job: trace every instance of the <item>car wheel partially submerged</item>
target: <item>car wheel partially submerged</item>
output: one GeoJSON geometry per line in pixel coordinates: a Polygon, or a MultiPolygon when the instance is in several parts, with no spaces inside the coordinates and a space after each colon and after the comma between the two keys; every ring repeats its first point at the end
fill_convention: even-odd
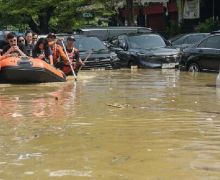
{"type": "Polygon", "coordinates": [[[189,64],[188,68],[188,72],[200,72],[200,68],[198,64],[196,63],[193,63],[189,64]]]}

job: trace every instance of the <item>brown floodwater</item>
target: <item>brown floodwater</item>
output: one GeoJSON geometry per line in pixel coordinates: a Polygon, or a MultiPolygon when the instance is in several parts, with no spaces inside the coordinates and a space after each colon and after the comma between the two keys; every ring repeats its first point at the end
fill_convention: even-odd
{"type": "Polygon", "coordinates": [[[63,179],[91,179],[128,180],[151,179],[161,180],[166,179],[220,179],[220,89],[215,88],[215,81],[217,74],[202,73],[198,74],[192,74],[171,70],[139,70],[135,71],[125,70],[118,71],[100,71],[82,72],[76,84],[72,79],[65,83],[59,83],[32,85],[0,85],[0,180],[63,179]]]}

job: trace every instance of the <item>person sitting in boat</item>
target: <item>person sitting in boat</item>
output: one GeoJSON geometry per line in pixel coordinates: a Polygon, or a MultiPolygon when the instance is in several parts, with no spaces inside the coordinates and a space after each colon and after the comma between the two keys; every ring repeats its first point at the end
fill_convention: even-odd
{"type": "Polygon", "coordinates": [[[37,33],[33,33],[32,36],[32,42],[33,46],[35,46],[38,40],[38,34],[37,33]]]}
{"type": "Polygon", "coordinates": [[[23,36],[18,36],[17,38],[17,42],[20,44],[24,45],[25,47],[25,40],[23,36]]]}
{"type": "Polygon", "coordinates": [[[51,49],[53,53],[52,52],[53,57],[53,61],[55,66],[57,67],[57,64],[62,61],[66,63],[68,62],[67,57],[64,52],[62,47],[57,43],[56,39],[56,35],[53,33],[49,33],[51,34],[48,34],[47,38],[49,45],[49,46],[51,49]]]}
{"type": "Polygon", "coordinates": [[[32,57],[32,53],[34,46],[32,42],[33,38],[32,40],[33,35],[32,31],[27,31],[25,34],[25,47],[28,54],[27,55],[31,57],[32,57]]]}
{"type": "Polygon", "coordinates": [[[37,43],[34,48],[33,51],[33,58],[38,58],[45,61],[50,64],[53,65],[53,61],[52,52],[51,48],[48,46],[48,42],[47,39],[43,38],[40,38],[37,42],[37,43]]]}
{"type": "Polygon", "coordinates": [[[7,38],[7,34],[11,32],[8,31],[4,31],[4,39],[2,40],[0,40],[0,55],[2,53],[3,49],[7,44],[8,46],[7,38]]]}
{"type": "Polygon", "coordinates": [[[24,45],[20,44],[18,44],[17,39],[17,37],[15,33],[11,32],[12,33],[8,33],[7,36],[7,40],[9,44],[4,47],[3,50],[2,54],[5,55],[11,54],[17,56],[27,56],[27,53],[24,45]]]}

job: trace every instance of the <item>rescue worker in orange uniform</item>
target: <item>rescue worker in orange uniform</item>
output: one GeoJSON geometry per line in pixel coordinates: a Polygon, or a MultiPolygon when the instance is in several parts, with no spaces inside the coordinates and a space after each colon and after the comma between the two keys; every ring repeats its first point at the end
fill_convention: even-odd
{"type": "MultiPolygon", "coordinates": [[[[66,49],[67,53],[70,61],[74,69],[76,74],[77,74],[77,73],[81,66],[85,65],[84,64],[79,55],[79,53],[78,49],[74,47],[74,43],[75,39],[74,36],[70,36],[67,38],[66,49]]],[[[67,64],[65,64],[62,69],[65,74],[68,75],[72,74],[71,69],[69,65],[69,63],[67,64]]]]}
{"type": "Polygon", "coordinates": [[[57,45],[56,36],[54,33],[49,33],[51,34],[48,34],[47,38],[49,46],[51,49],[52,50],[53,62],[56,68],[58,64],[62,61],[65,63],[68,63],[68,61],[67,57],[64,52],[63,48],[58,43],[57,45]]]}

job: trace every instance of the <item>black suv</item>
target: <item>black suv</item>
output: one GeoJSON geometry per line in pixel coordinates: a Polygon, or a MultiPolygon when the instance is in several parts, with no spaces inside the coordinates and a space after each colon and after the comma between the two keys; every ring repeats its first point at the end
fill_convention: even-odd
{"type": "Polygon", "coordinates": [[[90,57],[88,59],[83,68],[83,69],[87,70],[92,69],[103,69],[108,70],[120,68],[119,62],[119,58],[118,58],[116,53],[112,52],[105,46],[103,42],[96,37],[78,36],[76,36],[75,47],[79,50],[80,56],[83,60],[87,57],[90,52],[92,52],[90,57]]]}
{"type": "Polygon", "coordinates": [[[218,72],[220,67],[220,34],[213,34],[215,35],[211,35],[205,39],[201,42],[190,48],[186,49],[183,51],[180,63],[180,70],[184,70],[192,72],[207,71],[209,71],[218,72]]]}
{"type": "Polygon", "coordinates": [[[111,50],[115,51],[118,56],[120,60],[121,67],[131,67],[132,65],[136,65],[140,68],[175,68],[178,64],[180,55],[180,51],[170,46],[168,42],[161,37],[160,35],[153,33],[147,33],[142,34],[138,33],[139,34],[129,34],[121,35],[115,38],[114,38],[109,42],[111,50]]]}

